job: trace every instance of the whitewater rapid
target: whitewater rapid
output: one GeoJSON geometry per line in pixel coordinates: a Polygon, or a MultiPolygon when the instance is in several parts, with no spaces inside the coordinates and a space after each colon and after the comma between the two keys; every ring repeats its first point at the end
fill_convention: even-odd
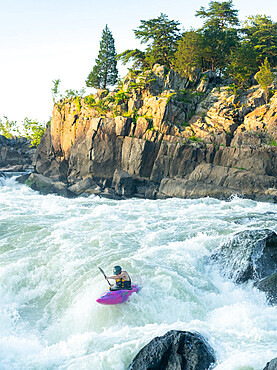
{"type": "Polygon", "coordinates": [[[17,182],[12,178],[0,180],[0,369],[74,369],[121,370],[126,369],[140,349],[152,339],[172,329],[199,332],[204,336],[215,351],[217,361],[216,370],[261,370],[270,359],[277,357],[277,307],[269,306],[263,293],[254,288],[252,283],[237,285],[221,276],[216,267],[208,263],[208,258],[221,242],[238,232],[248,229],[268,228],[277,232],[277,205],[246,200],[235,197],[226,202],[210,198],[194,200],[171,199],[154,201],[138,199],[118,201],[96,197],[68,199],[53,195],[44,196],[17,182]],[[121,265],[142,288],[138,294],[133,294],[125,304],[114,306],[102,306],[95,301],[108,286],[97,266],[102,267],[107,274],[112,274],[113,265],[121,265]]]}

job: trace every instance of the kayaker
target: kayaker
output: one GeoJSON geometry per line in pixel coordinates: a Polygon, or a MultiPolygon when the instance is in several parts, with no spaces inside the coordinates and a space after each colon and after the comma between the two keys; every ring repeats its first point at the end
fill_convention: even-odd
{"type": "Polygon", "coordinates": [[[122,290],[131,290],[132,288],[131,283],[131,279],[129,275],[126,271],[122,271],[122,268],[119,266],[115,266],[113,270],[114,275],[112,276],[106,277],[106,281],[108,279],[114,279],[116,282],[114,286],[113,284],[110,288],[111,291],[122,290]]]}

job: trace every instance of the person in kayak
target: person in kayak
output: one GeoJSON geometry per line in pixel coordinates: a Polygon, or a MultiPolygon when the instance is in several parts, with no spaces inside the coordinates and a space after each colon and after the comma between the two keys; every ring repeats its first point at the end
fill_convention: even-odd
{"type": "Polygon", "coordinates": [[[122,268],[119,266],[115,266],[113,270],[114,275],[112,276],[106,277],[106,281],[108,279],[114,279],[116,282],[114,286],[113,284],[110,288],[111,291],[122,290],[131,290],[132,288],[131,283],[131,279],[129,275],[126,271],[122,271],[122,268]]]}

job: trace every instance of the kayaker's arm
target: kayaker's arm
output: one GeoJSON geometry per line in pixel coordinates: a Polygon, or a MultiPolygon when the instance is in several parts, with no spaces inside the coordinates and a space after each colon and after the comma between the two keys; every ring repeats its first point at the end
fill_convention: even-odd
{"type": "Polygon", "coordinates": [[[120,275],[122,274],[119,275],[115,275],[107,277],[106,276],[106,280],[109,279],[117,279],[122,277],[120,275]]]}
{"type": "Polygon", "coordinates": [[[128,274],[127,275],[126,271],[123,271],[119,274],[108,277],[105,278],[108,279],[124,279],[128,281],[129,279],[130,281],[130,278],[128,274]]]}

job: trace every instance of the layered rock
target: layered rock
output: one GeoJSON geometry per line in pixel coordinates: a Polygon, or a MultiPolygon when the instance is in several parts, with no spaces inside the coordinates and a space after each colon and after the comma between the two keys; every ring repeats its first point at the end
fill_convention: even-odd
{"type": "Polygon", "coordinates": [[[204,75],[196,74],[193,81],[183,78],[173,71],[168,71],[163,67],[156,65],[152,70],[141,74],[132,72],[124,79],[122,89],[111,92],[101,90],[93,96],[83,99],[77,97],[61,101],[54,106],[51,126],[47,129],[36,154],[36,172],[48,177],[55,181],[63,181],[68,187],[90,176],[102,190],[108,187],[119,196],[164,197],[189,197],[210,196],[226,198],[233,194],[239,194],[252,199],[271,201],[277,201],[277,152],[276,139],[277,94],[271,99],[270,104],[265,104],[263,91],[258,86],[254,86],[242,95],[240,100],[226,87],[214,88],[215,77],[211,72],[204,75]],[[127,192],[114,181],[115,172],[123,174],[122,170],[132,185],[128,187],[127,192]]]}

